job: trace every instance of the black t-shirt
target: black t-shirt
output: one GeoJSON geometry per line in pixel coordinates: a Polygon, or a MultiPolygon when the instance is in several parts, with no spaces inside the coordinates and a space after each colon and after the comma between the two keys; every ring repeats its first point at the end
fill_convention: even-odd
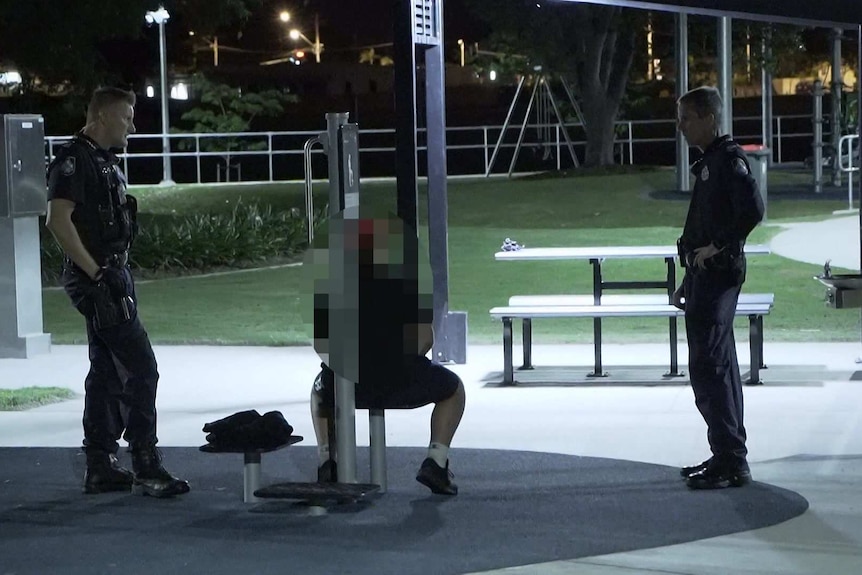
{"type": "Polygon", "coordinates": [[[405,364],[415,359],[418,354],[418,324],[431,324],[432,310],[424,309],[423,298],[418,292],[418,283],[411,270],[400,270],[393,274],[393,269],[400,266],[373,265],[373,276],[363,277],[372,270],[360,270],[359,293],[359,380],[365,384],[388,387],[399,380],[405,364]]]}
{"type": "Polygon", "coordinates": [[[315,297],[314,321],[316,346],[327,349],[328,364],[333,370],[365,387],[373,387],[372,395],[385,397],[388,391],[402,384],[406,366],[411,366],[419,356],[420,324],[431,325],[433,319],[432,292],[421,272],[417,255],[419,247],[417,234],[405,226],[403,240],[376,243],[376,250],[367,243],[361,248],[349,248],[345,255],[345,269],[352,269],[353,278],[340,278],[329,287],[335,294],[318,293],[315,297]]]}

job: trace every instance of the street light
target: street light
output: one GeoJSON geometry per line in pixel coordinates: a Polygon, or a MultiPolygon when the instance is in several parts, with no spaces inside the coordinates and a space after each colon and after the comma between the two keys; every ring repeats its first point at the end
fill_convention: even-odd
{"type": "Polygon", "coordinates": [[[166,63],[166,45],[164,27],[165,23],[169,20],[170,16],[167,10],[161,5],[157,11],[147,11],[145,15],[145,19],[148,25],[157,24],[159,28],[160,42],[160,63],[161,87],[162,142],[163,178],[159,185],[173,185],[176,183],[172,179],[170,157],[170,146],[168,136],[169,125],[168,112],[167,86],[166,63]]]}
{"type": "Polygon", "coordinates": [[[320,63],[320,57],[323,45],[320,43],[318,15],[315,13],[315,39],[313,42],[299,30],[295,28],[290,30],[289,35],[291,39],[295,40],[302,39],[311,47],[314,54],[316,63],[320,63]]]}
{"type": "Polygon", "coordinates": [[[465,66],[465,44],[463,39],[458,39],[457,44],[459,45],[460,53],[460,66],[463,67],[465,66]]]}
{"type": "Polygon", "coordinates": [[[291,16],[289,12],[287,11],[281,11],[279,14],[279,18],[281,22],[286,23],[290,20],[291,16]]]}

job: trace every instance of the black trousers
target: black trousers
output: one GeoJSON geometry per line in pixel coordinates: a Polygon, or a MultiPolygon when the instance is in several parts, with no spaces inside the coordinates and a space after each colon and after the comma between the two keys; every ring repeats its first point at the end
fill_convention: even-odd
{"type": "Polygon", "coordinates": [[[730,469],[747,468],[746,433],[743,422],[743,398],[741,377],[736,352],[733,325],[736,307],[744,276],[734,270],[693,270],[688,269],[685,280],[685,319],[689,353],[689,371],[696,405],[707,425],[709,443],[715,465],[730,469]]]}
{"type": "MultiPolygon", "coordinates": [[[[114,326],[100,329],[96,325],[91,294],[91,281],[78,268],[66,268],[63,272],[64,288],[75,306],[85,316],[88,340],[90,368],[85,380],[85,404],[83,416],[84,451],[116,453],[119,447],[118,442],[122,436],[132,448],[157,444],[156,429],[156,393],[159,376],[156,361],[148,335],[135,310],[129,320],[114,326]]],[[[132,275],[127,265],[122,268],[126,281],[128,294],[137,302],[132,275]]]]}

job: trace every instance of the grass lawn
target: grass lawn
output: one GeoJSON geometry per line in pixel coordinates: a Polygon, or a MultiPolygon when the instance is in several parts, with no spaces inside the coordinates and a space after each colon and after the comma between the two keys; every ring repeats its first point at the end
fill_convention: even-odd
{"type": "Polygon", "coordinates": [[[75,396],[71,389],[52,387],[28,387],[17,389],[0,389],[0,411],[12,411],[23,410],[69,399],[75,396]]]}
{"type": "MultiPolygon", "coordinates": [[[[688,196],[656,200],[651,193],[671,189],[674,179],[672,170],[658,169],[621,174],[542,178],[451,180],[448,188],[450,310],[467,311],[470,343],[495,343],[501,341],[501,325],[488,317],[489,308],[506,303],[510,295],[536,293],[592,293],[591,267],[587,261],[555,262],[495,262],[493,256],[507,236],[529,246],[649,245],[674,243],[680,232],[688,205],[688,196]]],[[[302,320],[302,268],[293,266],[198,277],[170,278],[139,283],[140,313],[154,343],[308,345],[310,330],[302,320]]],[[[765,321],[766,341],[853,341],[859,338],[859,313],[832,310],[823,305],[823,287],[811,279],[823,268],[772,255],[750,257],[746,292],[775,292],[775,310],[765,321]]],[[[134,188],[144,214],[213,212],[232,209],[236,201],[266,203],[276,208],[304,207],[304,185],[294,183],[134,188]]],[[[768,202],[769,224],[756,229],[749,242],[763,243],[780,230],[774,223],[825,218],[846,206],[846,200],[781,199],[779,194],[768,202]]],[[[44,292],[45,329],[56,343],[85,343],[82,318],[71,307],[61,290],[49,289],[44,292]]],[[[666,341],[667,321],[654,318],[605,320],[603,334],[607,342],[666,341]]],[[[580,320],[545,320],[534,325],[534,340],[539,343],[592,341],[592,321],[580,320]]],[[[664,278],[663,260],[611,260],[602,267],[607,280],[664,278]]],[[[390,183],[362,183],[362,202],[395,209],[395,187],[390,183]]],[[[326,184],[315,185],[315,206],[322,206],[328,195],[326,184]]],[[[420,222],[425,220],[426,195],[420,188],[420,222]]],[[[746,320],[740,320],[739,340],[747,338],[746,320]]],[[[793,175],[777,174],[771,182],[787,180],[793,175]]]]}

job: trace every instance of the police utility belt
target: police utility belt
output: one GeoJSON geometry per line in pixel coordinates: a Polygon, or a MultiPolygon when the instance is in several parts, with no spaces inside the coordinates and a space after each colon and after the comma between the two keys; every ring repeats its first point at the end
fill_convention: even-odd
{"type": "MultiPolygon", "coordinates": [[[[719,270],[727,270],[736,268],[743,255],[742,247],[735,254],[728,246],[707,260],[706,261],[706,269],[719,270]]],[[[699,269],[694,266],[695,254],[694,249],[688,249],[682,238],[677,240],[677,250],[680,263],[683,268],[694,270],[699,269]]]]}
{"type": "MultiPolygon", "coordinates": [[[[110,254],[101,259],[96,258],[97,263],[103,266],[122,268],[128,264],[129,260],[129,254],[128,249],[117,253],[110,254]]],[[[76,266],[73,261],[68,255],[64,254],[63,258],[64,266],[70,269],[74,269],[76,266]]]]}

